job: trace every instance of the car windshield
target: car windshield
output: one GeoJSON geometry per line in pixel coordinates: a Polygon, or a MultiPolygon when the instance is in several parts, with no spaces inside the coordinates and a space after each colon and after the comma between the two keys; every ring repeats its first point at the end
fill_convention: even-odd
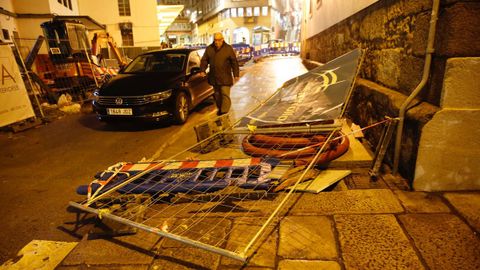
{"type": "Polygon", "coordinates": [[[186,57],[186,54],[180,53],[170,53],[164,52],[162,53],[141,55],[136,58],[125,68],[124,73],[133,73],[156,72],[180,72],[183,68],[186,57]]]}

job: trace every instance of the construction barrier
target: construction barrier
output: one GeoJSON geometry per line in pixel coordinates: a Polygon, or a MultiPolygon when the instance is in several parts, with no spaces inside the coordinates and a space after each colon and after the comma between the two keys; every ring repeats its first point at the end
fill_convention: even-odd
{"type": "Polygon", "coordinates": [[[276,41],[278,42],[273,42],[269,43],[268,50],[270,55],[274,55],[278,54],[283,55],[288,55],[299,54],[300,52],[300,42],[292,42],[276,41]]]}
{"type": "Polygon", "coordinates": [[[47,46],[48,40],[41,36],[36,40],[30,39],[17,39],[15,44],[11,44],[18,53],[17,63],[25,62],[27,70],[21,69],[31,77],[33,90],[38,94],[41,102],[47,102],[51,104],[57,103],[59,97],[63,94],[68,94],[72,97],[73,101],[81,103],[89,99],[92,93],[104,82],[113,76],[117,75],[119,70],[118,65],[112,65],[118,67],[111,67],[110,59],[97,62],[95,56],[90,55],[90,49],[86,48],[82,51],[74,54],[70,54],[59,51],[53,45],[47,46]]]}
{"type": "Polygon", "coordinates": [[[239,64],[242,65],[249,61],[253,58],[253,54],[254,48],[247,44],[242,43],[238,43],[236,44],[232,44],[232,46],[236,54],[239,64]]]}

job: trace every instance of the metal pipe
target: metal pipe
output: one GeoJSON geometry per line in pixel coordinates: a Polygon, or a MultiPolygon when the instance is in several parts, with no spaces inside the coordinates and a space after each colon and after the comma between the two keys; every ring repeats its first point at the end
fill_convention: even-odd
{"type": "Polygon", "coordinates": [[[328,132],[342,127],[342,123],[341,123],[336,120],[333,124],[317,125],[311,125],[305,124],[304,126],[278,127],[267,128],[259,127],[253,131],[245,127],[236,128],[231,130],[227,130],[223,133],[228,134],[248,134],[257,133],[261,134],[290,133],[307,133],[320,132],[324,131],[328,132]]]}
{"type": "Polygon", "coordinates": [[[408,97],[405,102],[401,105],[398,118],[399,120],[397,128],[395,146],[394,161],[392,173],[397,175],[399,164],[401,143],[404,123],[405,114],[407,109],[410,104],[416,97],[423,88],[428,80],[433,52],[434,52],[434,44],[436,28],[436,24],[438,19],[438,13],[440,2],[440,0],[433,0],[431,17],[428,37],[425,60],[422,78],[420,82],[417,86],[408,97]]]}
{"type": "MultiPolygon", "coordinates": [[[[45,118],[45,114],[44,114],[43,110],[39,101],[36,93],[28,70],[21,54],[20,47],[16,44],[15,39],[12,39],[13,43],[18,53],[19,57],[20,60],[29,84],[36,104],[38,108],[42,118],[45,118]]],[[[36,118],[36,116],[33,117],[36,118]]]]}
{"type": "Polygon", "coordinates": [[[230,258],[244,262],[246,261],[246,256],[230,251],[193,240],[178,235],[172,234],[154,227],[152,227],[123,218],[106,212],[101,214],[101,211],[90,207],[85,206],[75,202],[70,201],[69,205],[78,209],[95,214],[102,217],[124,224],[149,232],[186,244],[219,254],[230,258]]]}
{"type": "Polygon", "coordinates": [[[85,40],[82,39],[82,46],[84,50],[85,55],[89,64],[90,69],[92,73],[92,75],[96,85],[96,88],[99,88],[99,84],[95,74],[95,70],[94,70],[92,62],[90,58],[91,57],[89,52],[87,51],[87,47],[85,43],[85,40]]]}

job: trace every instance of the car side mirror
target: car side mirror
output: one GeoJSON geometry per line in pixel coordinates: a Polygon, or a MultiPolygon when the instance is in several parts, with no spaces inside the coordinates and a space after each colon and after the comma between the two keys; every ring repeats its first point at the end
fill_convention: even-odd
{"type": "Polygon", "coordinates": [[[190,73],[191,75],[196,74],[200,72],[200,67],[192,67],[190,71],[190,73]]]}

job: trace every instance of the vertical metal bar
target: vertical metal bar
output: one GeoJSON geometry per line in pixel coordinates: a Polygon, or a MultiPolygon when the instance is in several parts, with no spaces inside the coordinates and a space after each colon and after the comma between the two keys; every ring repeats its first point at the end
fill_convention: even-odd
{"type": "Polygon", "coordinates": [[[374,181],[378,175],[380,167],[382,163],[386,153],[386,151],[391,140],[393,133],[394,130],[399,119],[395,118],[389,118],[390,121],[388,121],[387,125],[384,127],[381,138],[377,147],[375,155],[372,166],[369,172],[370,176],[374,181]]]}
{"type": "Polygon", "coordinates": [[[18,46],[17,45],[14,39],[12,41],[15,47],[19,54],[19,58],[25,73],[25,75],[26,75],[31,89],[36,103],[39,110],[42,118],[46,117],[45,116],[37,96],[34,90],[33,84],[29,75],[29,71],[27,69],[24,61],[18,46]]]}
{"type": "Polygon", "coordinates": [[[432,59],[432,55],[434,51],[436,28],[438,17],[438,12],[440,5],[440,0],[433,0],[431,16],[428,36],[427,43],[426,53],[423,71],[422,78],[420,82],[407,98],[400,108],[399,113],[398,120],[399,122],[397,128],[396,134],[395,149],[393,169],[392,173],[397,174],[399,169],[401,144],[402,140],[404,123],[405,119],[405,115],[410,104],[416,97],[427,83],[430,73],[431,63],[432,59]]]}
{"type": "Polygon", "coordinates": [[[93,78],[98,89],[99,85],[97,79],[95,75],[95,70],[93,68],[92,63],[90,57],[90,55],[86,48],[85,40],[82,39],[82,44],[87,60],[89,64],[89,66],[91,70],[93,78]]]}

